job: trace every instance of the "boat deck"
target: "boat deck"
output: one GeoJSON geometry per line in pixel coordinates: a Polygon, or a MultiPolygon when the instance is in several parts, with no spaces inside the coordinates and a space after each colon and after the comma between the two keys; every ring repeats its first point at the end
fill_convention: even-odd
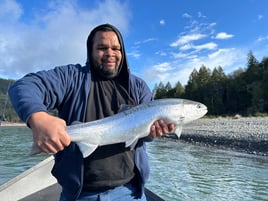
{"type": "MultiPolygon", "coordinates": [[[[60,188],[59,184],[53,184],[53,185],[46,188],[33,194],[26,197],[20,200],[21,201],[37,201],[35,200],[42,201],[58,201],[60,196],[61,186],[60,188]]],[[[164,199],[163,199],[151,191],[147,189],[145,189],[145,193],[147,200],[148,201],[164,201],[164,199]]]]}

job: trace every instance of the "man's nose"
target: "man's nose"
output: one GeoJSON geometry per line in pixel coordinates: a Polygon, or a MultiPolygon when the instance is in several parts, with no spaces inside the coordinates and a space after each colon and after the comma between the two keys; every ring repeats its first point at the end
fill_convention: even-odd
{"type": "Polygon", "coordinates": [[[112,48],[107,48],[105,51],[105,55],[108,55],[109,56],[113,54],[114,52],[112,48]]]}

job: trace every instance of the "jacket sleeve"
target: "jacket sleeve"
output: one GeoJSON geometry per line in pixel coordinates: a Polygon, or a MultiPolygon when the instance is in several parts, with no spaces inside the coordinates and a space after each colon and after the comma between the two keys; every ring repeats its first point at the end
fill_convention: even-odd
{"type": "Polygon", "coordinates": [[[136,102],[136,104],[139,104],[149,102],[153,100],[152,93],[150,89],[144,80],[140,78],[133,75],[131,75],[130,79],[131,85],[130,83],[131,92],[132,92],[136,102]]]}
{"type": "Polygon", "coordinates": [[[53,109],[59,106],[63,99],[65,94],[69,87],[70,79],[68,83],[68,73],[67,66],[63,66],[50,70],[46,71],[42,71],[35,73],[31,73],[25,76],[14,83],[9,89],[8,93],[13,106],[15,110],[19,116],[23,121],[27,122],[30,116],[34,113],[40,111],[48,111],[49,109],[53,109]]]}

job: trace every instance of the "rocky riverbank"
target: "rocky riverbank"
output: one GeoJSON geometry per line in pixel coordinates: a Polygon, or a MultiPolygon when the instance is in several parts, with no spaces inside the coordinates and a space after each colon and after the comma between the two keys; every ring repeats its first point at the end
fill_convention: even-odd
{"type": "MultiPolygon", "coordinates": [[[[268,156],[268,117],[242,117],[237,119],[231,118],[202,118],[184,126],[179,140],[189,143],[197,144],[203,146],[215,146],[215,147],[232,149],[249,153],[263,155],[268,156]]],[[[17,123],[7,122],[3,121],[1,125],[4,126],[26,126],[25,123],[17,123]]],[[[168,135],[168,139],[175,140],[173,135],[168,135]]]]}
{"type": "Polygon", "coordinates": [[[6,121],[2,121],[0,126],[26,126],[26,124],[25,123],[11,122],[6,121]]]}
{"type": "Polygon", "coordinates": [[[26,124],[21,122],[16,122],[2,121],[0,126],[26,126],[26,124]]]}
{"type": "Polygon", "coordinates": [[[242,117],[237,119],[229,118],[215,118],[211,119],[207,118],[203,118],[184,126],[180,139],[181,140],[187,142],[208,146],[218,146],[222,148],[227,148],[236,150],[240,151],[244,151],[248,153],[264,155],[268,156],[268,117],[242,117]]]}

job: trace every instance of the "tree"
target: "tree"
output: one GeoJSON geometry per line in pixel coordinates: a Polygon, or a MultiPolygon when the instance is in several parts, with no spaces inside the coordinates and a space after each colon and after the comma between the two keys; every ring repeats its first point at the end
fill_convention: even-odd
{"type": "Polygon", "coordinates": [[[245,74],[245,78],[244,76],[247,85],[247,89],[249,96],[248,95],[249,101],[249,103],[247,111],[248,113],[253,114],[264,110],[264,106],[265,100],[264,102],[263,96],[264,90],[263,92],[262,84],[264,72],[264,65],[263,65],[257,61],[252,52],[250,51],[248,55],[248,57],[247,68],[245,74]]]}
{"type": "Polygon", "coordinates": [[[202,65],[199,70],[197,78],[197,82],[199,86],[199,88],[202,87],[206,86],[206,84],[210,81],[211,73],[210,69],[203,65],[202,65]]]}
{"type": "Polygon", "coordinates": [[[234,113],[238,113],[245,114],[247,109],[250,105],[251,96],[248,91],[247,88],[247,84],[244,78],[245,73],[243,73],[233,79],[230,76],[226,83],[226,103],[225,101],[226,109],[227,113],[233,114],[234,113]]]}
{"type": "Polygon", "coordinates": [[[165,86],[165,88],[166,92],[170,91],[172,88],[172,87],[169,81],[165,86]]]}
{"type": "Polygon", "coordinates": [[[249,84],[250,84],[256,81],[259,81],[262,77],[263,70],[262,67],[254,56],[252,52],[251,51],[248,53],[247,62],[247,66],[245,74],[245,81],[249,84]]]}
{"type": "Polygon", "coordinates": [[[198,71],[195,69],[194,68],[191,74],[190,73],[189,79],[186,86],[185,87],[185,93],[186,97],[190,99],[194,99],[195,95],[197,92],[199,86],[198,85],[197,76],[198,78],[198,71]]]}
{"type": "Polygon", "coordinates": [[[267,102],[268,98],[268,57],[264,57],[262,60],[260,65],[262,65],[263,71],[263,75],[261,83],[262,95],[262,99],[264,100],[263,105],[263,110],[262,112],[268,113],[268,100],[267,102]]]}
{"type": "Polygon", "coordinates": [[[165,97],[166,95],[166,89],[163,83],[161,81],[157,87],[156,85],[154,98],[156,99],[160,99],[165,97]]]}
{"type": "Polygon", "coordinates": [[[209,104],[210,112],[211,114],[218,115],[224,113],[225,113],[226,87],[226,81],[227,77],[224,72],[222,67],[220,65],[218,68],[214,68],[208,84],[207,85],[207,94],[205,97],[207,104],[209,104]]]}
{"type": "Polygon", "coordinates": [[[175,92],[174,95],[175,98],[182,98],[184,96],[185,90],[181,83],[178,81],[175,86],[174,89],[175,92]]]}

